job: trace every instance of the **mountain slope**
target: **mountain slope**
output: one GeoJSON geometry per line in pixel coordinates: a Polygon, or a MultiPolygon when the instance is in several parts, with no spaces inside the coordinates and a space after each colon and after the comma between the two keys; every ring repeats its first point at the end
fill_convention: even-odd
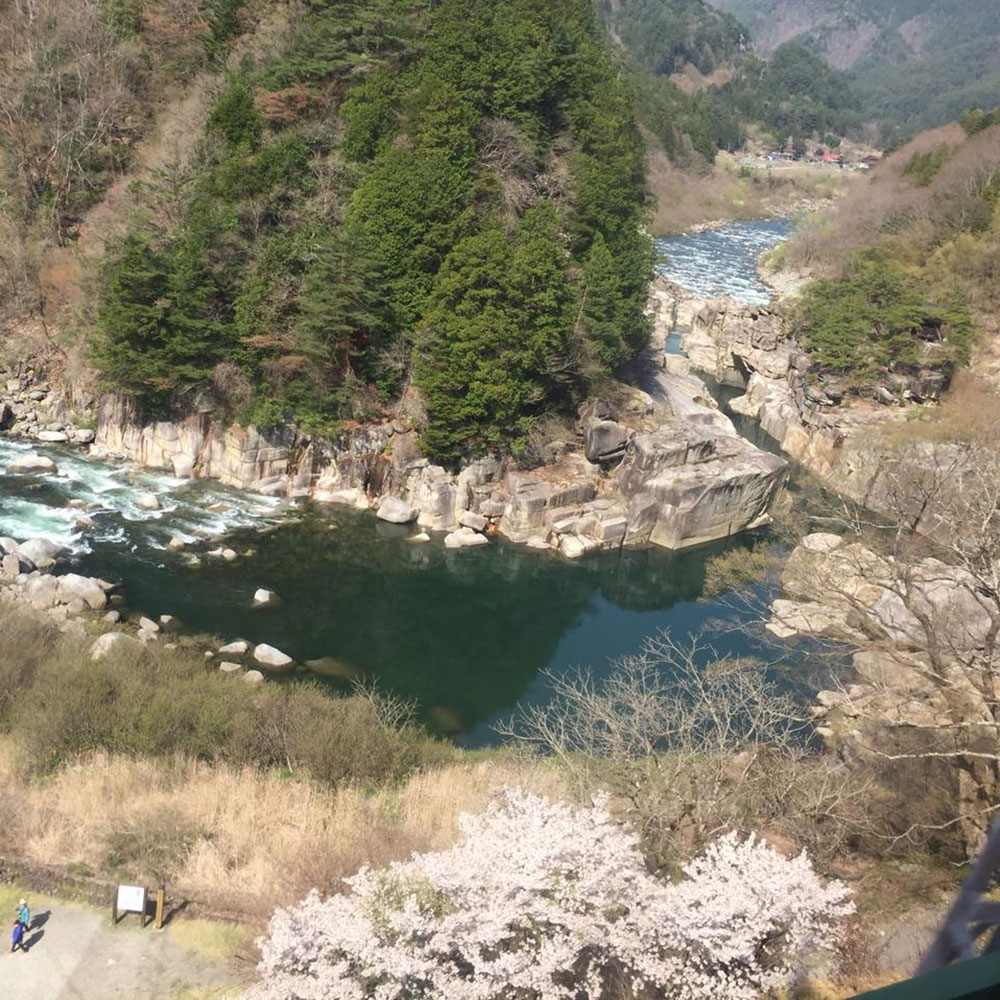
{"type": "Polygon", "coordinates": [[[446,461],[486,450],[522,449],[535,418],[572,410],[593,386],[644,347],[650,326],[643,313],[652,253],[643,231],[643,150],[629,91],[618,75],[590,0],[506,0],[500,5],[461,0],[106,0],[79,9],[71,0],[38,0],[0,44],[0,302],[13,336],[34,320],[64,358],[88,360],[106,388],[134,395],[149,411],[170,412],[205,406],[263,428],[293,423],[308,431],[332,431],[341,420],[384,415],[405,398],[430,454],[446,461]],[[205,77],[174,156],[149,158],[140,140],[164,134],[164,115],[199,77],[205,77]],[[80,288],[58,313],[44,285],[80,288]],[[79,278],[91,263],[96,277],[84,291],[79,278]]]}
{"type": "Polygon", "coordinates": [[[714,6],[739,18],[748,27],[757,47],[766,55],[788,39],[799,38],[834,67],[852,71],[858,92],[864,96],[868,115],[900,131],[911,132],[953,120],[963,108],[975,103],[990,107],[1000,102],[1000,5],[991,0],[757,0],[709,0],[714,6]]]}

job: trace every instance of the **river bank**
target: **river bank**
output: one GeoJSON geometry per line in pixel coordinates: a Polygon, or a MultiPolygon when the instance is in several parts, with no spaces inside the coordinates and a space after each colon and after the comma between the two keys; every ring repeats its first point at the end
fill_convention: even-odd
{"type": "MultiPolygon", "coordinates": [[[[715,561],[754,546],[754,534],[734,534],[757,519],[758,501],[734,523],[733,517],[761,482],[770,491],[784,465],[772,455],[762,458],[740,439],[702,382],[653,368],[645,392],[632,389],[614,422],[607,410],[590,417],[603,434],[624,426],[633,454],[587,462],[582,423],[562,446],[581,449],[525,482],[520,471],[479,467],[456,479],[412,457],[413,433],[400,426],[351,430],[335,468],[289,440],[270,442],[240,428],[211,438],[211,414],[196,414],[184,428],[116,423],[104,437],[125,443],[133,455],[165,461],[164,439],[177,455],[195,456],[199,472],[223,471],[241,483],[280,470],[283,489],[291,480],[288,462],[310,462],[324,486],[344,486],[349,504],[300,496],[264,495],[162,470],[102,459],[69,442],[35,446],[24,439],[0,435],[0,468],[40,450],[57,470],[0,477],[0,532],[22,540],[41,534],[70,549],[76,572],[116,583],[125,618],[137,634],[141,617],[173,616],[189,634],[215,636],[204,649],[213,651],[236,640],[276,647],[299,664],[321,663],[308,674],[341,691],[361,677],[418,704],[423,720],[473,746],[497,740],[492,725],[524,698],[544,700],[550,685],[541,673],[586,666],[602,677],[616,657],[635,650],[642,637],[665,627],[681,638],[734,615],[724,593],[705,594],[707,572],[715,561]],[[629,510],[616,514],[618,479],[645,457],[669,452],[641,450],[644,438],[680,420],[692,463],[659,472],[657,509],[669,515],[648,531],[679,524],[679,541],[721,532],[723,539],[675,552],[610,532],[596,545],[586,532],[630,525],[629,510]],[[394,525],[371,515],[386,495],[417,507],[414,494],[394,484],[426,482],[431,476],[445,505],[418,507],[415,522],[394,525]],[[466,513],[481,516],[465,533],[489,544],[450,550],[442,544],[466,513]],[[549,535],[545,548],[511,542],[521,524],[549,535]],[[252,596],[259,587],[276,593],[279,605],[255,609],[252,596]],[[425,531],[420,519],[454,517],[450,531],[425,531]],[[515,485],[516,506],[489,506],[508,485],[515,485]],[[749,480],[739,472],[740,455],[751,455],[760,468],[749,480]],[[558,480],[551,472],[568,464],[576,479],[558,480]],[[704,474],[725,461],[729,469],[705,483],[704,474]],[[599,515],[586,525],[588,504],[599,515]],[[560,506],[560,491],[576,505],[560,506]],[[669,497],[685,498],[672,512],[669,497]]],[[[43,430],[58,423],[57,392],[39,388],[40,373],[21,372],[15,392],[18,422],[43,430]]],[[[721,655],[762,655],[779,662],[787,652],[727,628],[710,631],[721,655]]],[[[659,351],[673,323],[653,299],[659,351]]],[[[738,275],[753,274],[753,256],[741,254],[738,275]]],[[[655,470],[638,471],[639,484],[657,483],[655,470]]]]}

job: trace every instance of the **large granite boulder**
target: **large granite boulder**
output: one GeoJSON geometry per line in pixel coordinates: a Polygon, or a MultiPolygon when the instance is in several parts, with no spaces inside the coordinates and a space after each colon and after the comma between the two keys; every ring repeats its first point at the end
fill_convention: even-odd
{"type": "Polygon", "coordinates": [[[583,427],[584,437],[585,455],[588,461],[600,464],[617,462],[624,456],[629,436],[627,429],[614,420],[590,420],[583,427]]]}
{"type": "Polygon", "coordinates": [[[402,524],[408,524],[416,521],[419,515],[418,509],[405,502],[400,497],[390,496],[384,499],[378,508],[377,515],[378,519],[389,523],[402,524]]]}

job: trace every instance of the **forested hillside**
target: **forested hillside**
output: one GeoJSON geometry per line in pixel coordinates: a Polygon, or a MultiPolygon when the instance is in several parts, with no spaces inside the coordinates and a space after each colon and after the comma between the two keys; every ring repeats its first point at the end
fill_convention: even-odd
{"type": "Polygon", "coordinates": [[[822,276],[805,290],[798,316],[800,341],[812,352],[818,370],[855,384],[866,383],[885,372],[906,373],[922,368],[935,371],[934,379],[947,380],[956,366],[970,360],[974,329],[994,333],[1000,304],[1000,123],[1000,113],[964,115],[962,123],[923,133],[880,163],[867,184],[856,186],[830,216],[802,229],[787,246],[787,261],[822,276]]]}
{"type": "Polygon", "coordinates": [[[446,460],[487,448],[519,446],[536,415],[570,408],[593,384],[643,347],[648,332],[643,310],[651,264],[649,242],[641,231],[643,200],[642,144],[633,117],[631,95],[618,78],[590,0],[533,2],[282,0],[100,0],[85,4],[74,29],[63,25],[59,0],[48,0],[45,23],[13,4],[31,37],[5,38],[4,69],[13,82],[18,66],[30,65],[36,76],[15,89],[16,126],[4,129],[4,214],[22,249],[47,241],[73,242],[77,221],[128,162],[134,142],[148,126],[143,100],[198,69],[214,71],[211,106],[204,120],[192,121],[194,155],[161,168],[142,184],[142,213],[106,248],[97,269],[89,353],[106,387],[127,390],[153,409],[183,408],[209,396],[230,415],[265,426],[292,420],[312,429],[331,429],[339,419],[372,416],[402,397],[426,410],[424,442],[431,455],[446,460]],[[62,125],[41,98],[58,89],[53,105],[71,118],[64,137],[45,134],[62,125]]]}
{"type": "Polygon", "coordinates": [[[738,18],[748,29],[756,45],[766,56],[787,40],[799,39],[835,68],[851,71],[857,93],[863,96],[866,117],[885,123],[889,129],[908,134],[956,119],[963,109],[975,103],[988,108],[1000,101],[1000,6],[993,0],[733,0],[710,0],[713,6],[738,18]]]}
{"type": "Polygon", "coordinates": [[[704,0],[628,0],[622,3],[601,3],[604,18],[614,38],[621,43],[626,64],[631,68],[642,123],[675,162],[684,162],[684,151],[692,149],[711,162],[718,150],[735,150],[744,144],[747,124],[757,124],[772,134],[776,142],[821,139],[829,133],[841,136],[861,130],[862,106],[843,74],[827,66],[805,46],[792,42],[779,46],[767,60],[755,55],[747,30],[734,17],[712,9],[704,0]],[[693,67],[699,74],[693,91],[682,72],[693,67]]]}

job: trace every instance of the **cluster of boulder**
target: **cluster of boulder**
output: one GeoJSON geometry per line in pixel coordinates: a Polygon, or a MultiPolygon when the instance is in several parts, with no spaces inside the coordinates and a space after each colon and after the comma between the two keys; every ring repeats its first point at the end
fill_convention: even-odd
{"type": "Polygon", "coordinates": [[[651,543],[678,549],[725,537],[763,523],[784,478],[786,463],[744,441],[720,411],[702,382],[689,373],[661,372],[644,390],[622,387],[618,401],[596,401],[582,408],[574,437],[548,443],[544,464],[528,469],[490,456],[468,463],[457,474],[431,462],[419,452],[417,430],[405,420],[351,427],[331,441],[300,435],[287,428],[270,433],[215,422],[210,413],[192,415],[177,422],[146,420],[131,401],[109,396],[102,404],[96,451],[187,475],[216,477],[231,485],[292,497],[305,496],[362,509],[373,507],[382,521],[411,526],[414,541],[427,540],[429,531],[443,533],[445,546],[456,549],[485,545],[494,532],[516,542],[574,557],[596,550],[651,543]]]}
{"type": "Polygon", "coordinates": [[[18,371],[0,370],[0,431],[53,444],[62,443],[88,445],[95,440],[96,432],[92,429],[75,426],[67,417],[61,397],[53,391],[43,372],[29,366],[18,371]]]}
{"type": "MultiPolygon", "coordinates": [[[[107,611],[115,586],[105,581],[62,570],[68,565],[69,552],[45,538],[35,538],[20,542],[3,536],[0,540],[0,582],[7,597],[24,603],[35,610],[45,612],[57,621],[61,631],[83,636],[85,629],[77,617],[86,613],[107,611]]],[[[109,620],[117,621],[121,615],[112,609],[109,620]]]]}
{"type": "MultiPolygon", "coordinates": [[[[130,644],[137,649],[162,639],[164,649],[177,648],[172,640],[182,628],[174,615],[141,616],[124,631],[125,621],[118,607],[124,602],[115,585],[99,578],[85,576],[69,571],[72,553],[47,539],[39,537],[20,542],[8,537],[0,537],[0,593],[5,599],[23,604],[26,608],[54,619],[60,631],[79,638],[87,636],[86,618],[97,618],[112,627],[95,638],[90,650],[91,659],[101,660],[116,649],[130,644]]],[[[264,680],[264,671],[284,671],[298,666],[290,656],[267,644],[253,645],[244,640],[236,640],[205,654],[207,661],[220,658],[219,669],[227,673],[239,673],[248,684],[264,680]],[[257,669],[244,669],[244,658],[251,659],[257,669]]],[[[252,596],[251,607],[268,609],[281,603],[276,593],[259,587],[252,596]]]]}
{"type": "Polygon", "coordinates": [[[904,564],[855,541],[824,532],[803,537],[781,572],[782,596],[772,602],[768,629],[780,637],[799,635],[844,641],[856,649],[851,658],[853,678],[846,684],[818,693],[812,710],[818,738],[849,766],[859,766],[889,782],[913,781],[907,790],[915,809],[925,796],[929,815],[943,803],[971,854],[981,845],[989,818],[983,804],[996,802],[1000,781],[995,759],[1000,730],[996,708],[996,689],[1000,672],[995,636],[1000,625],[1000,607],[969,572],[929,556],[904,564]],[[900,772],[912,761],[909,779],[900,772]]]}

